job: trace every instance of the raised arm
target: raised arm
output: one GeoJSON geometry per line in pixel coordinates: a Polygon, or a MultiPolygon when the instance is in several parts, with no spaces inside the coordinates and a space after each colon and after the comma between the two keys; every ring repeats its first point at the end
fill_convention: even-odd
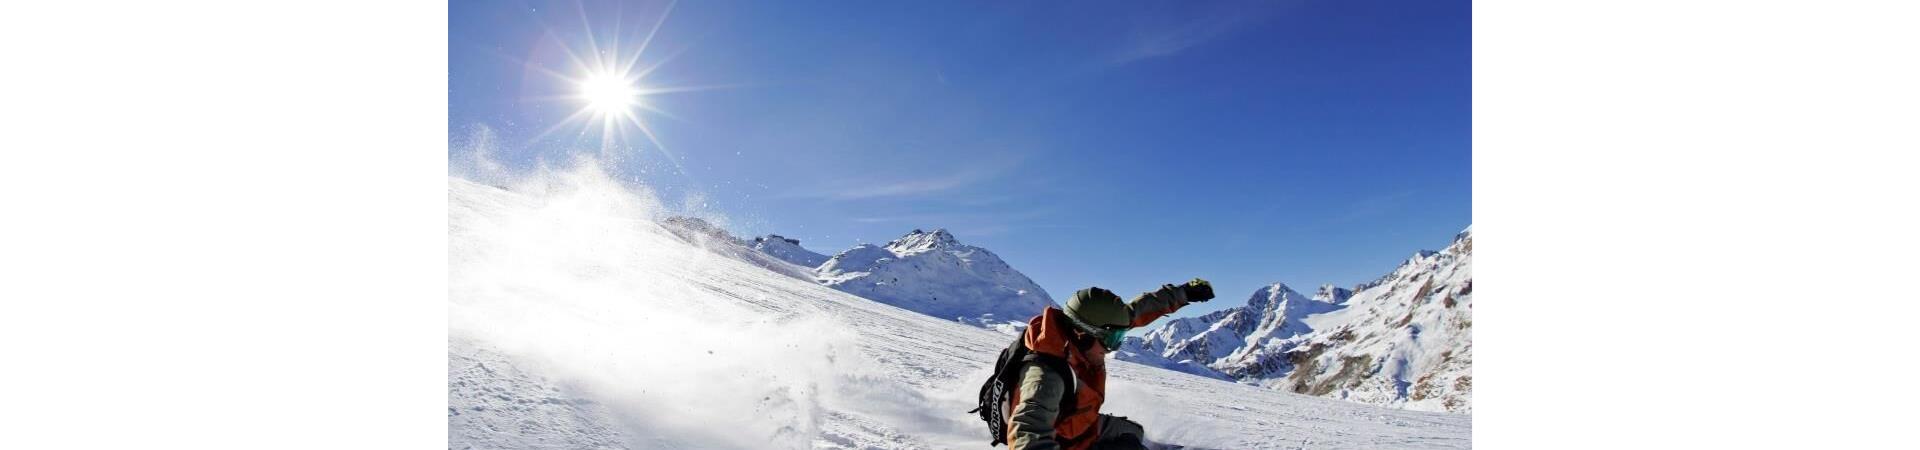
{"type": "Polygon", "coordinates": [[[1128,304],[1133,314],[1131,326],[1136,328],[1146,326],[1161,317],[1174,312],[1192,302],[1204,302],[1214,297],[1210,283],[1202,279],[1197,278],[1181,285],[1167,284],[1153,291],[1142,293],[1128,304]]]}

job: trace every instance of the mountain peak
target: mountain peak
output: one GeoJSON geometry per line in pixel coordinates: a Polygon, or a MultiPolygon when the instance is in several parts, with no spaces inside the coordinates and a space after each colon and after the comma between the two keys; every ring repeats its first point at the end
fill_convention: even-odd
{"type": "Polygon", "coordinates": [[[1471,412],[1472,316],[1472,229],[1469,225],[1444,251],[1419,250],[1388,274],[1348,290],[1320,284],[1309,299],[1279,282],[1260,287],[1245,305],[1222,310],[1204,316],[1174,319],[1149,330],[1131,350],[1146,354],[1150,364],[1301,393],[1411,409],[1471,412]],[[1187,370],[1176,364],[1201,365],[1204,371],[1187,370]]]}
{"type": "Polygon", "coordinates": [[[929,238],[946,242],[954,242],[954,238],[945,228],[937,228],[930,232],[925,232],[916,228],[913,234],[923,234],[929,237],[929,238]]]}
{"type": "Polygon", "coordinates": [[[797,239],[789,238],[776,234],[767,234],[769,235],[754,238],[754,242],[761,243],[771,241],[783,241],[789,244],[796,245],[800,245],[801,241],[797,239]]]}
{"type": "Polygon", "coordinates": [[[754,238],[751,247],[787,262],[811,269],[821,266],[829,257],[804,248],[800,244],[800,240],[776,234],[767,234],[769,235],[754,238]]]}
{"type": "Polygon", "coordinates": [[[1274,282],[1260,289],[1259,292],[1266,292],[1277,295],[1283,295],[1289,293],[1297,293],[1297,291],[1283,282],[1274,282]]]}
{"type": "Polygon", "coordinates": [[[945,228],[937,228],[930,232],[920,229],[916,229],[905,235],[888,243],[887,249],[902,255],[946,248],[960,244],[945,228]]]}
{"type": "Polygon", "coordinates": [[[1313,300],[1319,301],[1327,303],[1340,304],[1344,303],[1353,296],[1353,291],[1346,289],[1337,287],[1330,283],[1321,285],[1316,293],[1313,297],[1313,300]]]}
{"type": "Polygon", "coordinates": [[[1023,322],[1054,303],[1042,288],[988,250],[960,243],[945,229],[915,230],[882,246],[862,244],[833,256],[815,270],[816,277],[822,284],[847,293],[933,316],[983,326],[1023,322]]]}
{"type": "Polygon", "coordinates": [[[1284,283],[1276,282],[1258,289],[1249,300],[1249,307],[1256,311],[1262,311],[1272,308],[1274,304],[1293,299],[1298,299],[1304,296],[1284,283]]]}

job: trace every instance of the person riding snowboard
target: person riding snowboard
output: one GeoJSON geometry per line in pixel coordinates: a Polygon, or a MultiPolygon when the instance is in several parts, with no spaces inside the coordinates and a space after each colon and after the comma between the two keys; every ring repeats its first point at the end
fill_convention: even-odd
{"type": "Polygon", "coordinates": [[[1202,302],[1215,297],[1209,282],[1198,278],[1178,286],[1169,284],[1140,295],[1128,303],[1107,289],[1092,287],[1075,292],[1062,309],[1049,307],[1030,321],[1022,339],[1028,351],[1052,363],[1024,364],[1018,385],[1011,397],[1013,409],[1008,421],[1006,440],[1012,450],[1145,449],[1146,438],[1142,425],[1124,418],[1098,412],[1104,400],[1105,356],[1120,347],[1129,328],[1142,327],[1193,302],[1202,302]],[[1062,403],[1069,391],[1075,396],[1071,402],[1062,403]]]}

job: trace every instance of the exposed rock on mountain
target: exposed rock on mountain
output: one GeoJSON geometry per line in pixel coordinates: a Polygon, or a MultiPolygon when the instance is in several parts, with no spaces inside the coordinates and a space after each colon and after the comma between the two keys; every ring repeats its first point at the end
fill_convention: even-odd
{"type": "Polygon", "coordinates": [[[1165,323],[1137,339],[1131,339],[1120,357],[1191,373],[1217,376],[1299,393],[1422,410],[1471,412],[1472,312],[1472,228],[1462,231],[1444,251],[1418,251],[1388,275],[1348,290],[1323,285],[1310,299],[1279,283],[1256,290],[1247,305],[1165,323]]]}
{"type": "Polygon", "coordinates": [[[789,238],[776,234],[755,238],[751,244],[752,248],[787,262],[807,268],[817,268],[827,260],[828,256],[811,251],[801,247],[800,240],[789,238]]]}

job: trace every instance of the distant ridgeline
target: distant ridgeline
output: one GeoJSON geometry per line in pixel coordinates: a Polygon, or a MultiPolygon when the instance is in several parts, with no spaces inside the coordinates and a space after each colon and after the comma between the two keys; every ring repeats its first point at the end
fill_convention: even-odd
{"type": "Polygon", "coordinates": [[[1115,358],[1305,394],[1418,410],[1472,412],[1472,235],[1469,227],[1442,251],[1418,251],[1389,274],[1349,290],[1324,284],[1312,297],[1304,295],[1279,282],[1256,290],[1246,305],[1199,316],[1166,321],[1140,337],[1132,337],[1115,358]]]}
{"type": "Polygon", "coordinates": [[[917,229],[884,245],[861,244],[829,257],[802,247],[800,240],[772,234],[743,241],[699,218],[669,217],[662,224],[682,238],[716,252],[737,257],[787,275],[814,280],[823,285],[867,299],[940,318],[1010,332],[1024,326],[1025,321],[1054,303],[1048,292],[988,250],[958,242],[948,231],[939,228],[930,232],[917,229]]]}

